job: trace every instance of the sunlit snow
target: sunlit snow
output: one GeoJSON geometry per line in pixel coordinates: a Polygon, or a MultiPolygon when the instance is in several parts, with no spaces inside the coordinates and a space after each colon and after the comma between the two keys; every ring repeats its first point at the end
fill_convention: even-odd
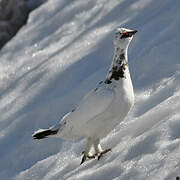
{"type": "Polygon", "coordinates": [[[149,0],[135,0],[131,1],[119,0],[78,0],[74,1],[60,0],[49,0],[30,14],[30,18],[26,26],[1,50],[0,73],[0,162],[0,179],[7,180],[77,180],[109,180],[113,179],[118,180],[173,180],[180,175],[180,90],[180,36],[179,32],[180,24],[180,0],[159,0],[155,1],[149,0]],[[65,141],[54,138],[49,138],[40,141],[31,139],[35,130],[47,128],[58,122],[63,115],[74,108],[86,93],[105,77],[112,60],[113,50],[113,39],[114,31],[118,26],[139,30],[129,48],[129,65],[135,92],[135,105],[127,118],[101,142],[104,147],[112,147],[112,151],[106,155],[99,161],[91,160],[80,166],[82,151],[86,144],[84,139],[73,141],[65,141]]]}

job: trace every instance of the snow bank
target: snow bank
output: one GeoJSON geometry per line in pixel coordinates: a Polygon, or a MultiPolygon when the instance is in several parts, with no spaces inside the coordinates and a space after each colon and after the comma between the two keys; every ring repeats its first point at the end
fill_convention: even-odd
{"type": "Polygon", "coordinates": [[[1,51],[0,72],[0,114],[0,153],[1,157],[0,168],[0,177],[4,179],[25,180],[39,180],[80,179],[84,180],[103,179],[108,180],[112,179],[133,180],[175,179],[180,173],[180,157],[179,153],[180,147],[180,116],[179,112],[180,106],[180,65],[179,48],[180,36],[178,30],[180,26],[179,18],[180,14],[180,4],[178,0],[171,1],[165,0],[154,1],[148,0],[121,1],[117,0],[100,0],[94,1],[90,0],[66,1],[53,0],[46,3],[31,14],[28,23],[12,41],[1,51]],[[114,30],[118,26],[137,29],[138,33],[134,39],[129,50],[129,64],[135,91],[136,101],[134,108],[126,119],[101,142],[105,148],[113,147],[112,152],[99,161],[95,160],[90,161],[80,166],[81,154],[86,142],[81,140],[71,142],[53,138],[37,141],[33,140],[31,136],[36,129],[49,127],[57,122],[63,115],[74,107],[79,100],[105,76],[112,59],[113,47],[112,43],[114,30]]]}

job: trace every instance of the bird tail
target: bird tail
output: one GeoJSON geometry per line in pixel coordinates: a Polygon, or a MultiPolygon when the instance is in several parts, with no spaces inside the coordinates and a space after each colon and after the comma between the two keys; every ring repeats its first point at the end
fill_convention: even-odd
{"type": "Polygon", "coordinates": [[[34,133],[32,136],[34,139],[43,139],[49,137],[47,136],[56,135],[58,132],[58,128],[57,130],[47,129],[41,129],[35,132],[34,133]]]}

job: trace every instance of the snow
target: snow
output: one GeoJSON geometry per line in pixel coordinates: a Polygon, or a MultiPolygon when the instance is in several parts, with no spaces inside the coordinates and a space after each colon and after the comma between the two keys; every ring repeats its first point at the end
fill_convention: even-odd
{"type": "Polygon", "coordinates": [[[135,0],[131,1],[117,0],[90,0],[64,1],[55,0],[47,2],[31,13],[27,26],[23,27],[17,35],[1,50],[0,73],[0,116],[0,178],[6,180],[53,180],[66,179],[91,180],[96,179],[113,180],[152,180],[157,179],[170,180],[180,176],[180,110],[180,58],[179,54],[180,40],[179,30],[180,26],[180,4],[178,0],[169,1],[165,0],[154,1],[150,0],[135,0]],[[80,166],[81,154],[86,142],[84,139],[73,141],[65,141],[51,137],[41,141],[31,139],[33,132],[41,128],[46,128],[58,122],[63,115],[72,110],[85,94],[104,78],[111,63],[113,52],[113,37],[114,31],[118,26],[139,30],[129,48],[129,64],[135,92],[135,105],[127,118],[101,142],[104,148],[112,147],[112,150],[99,161],[91,160],[80,166]]]}

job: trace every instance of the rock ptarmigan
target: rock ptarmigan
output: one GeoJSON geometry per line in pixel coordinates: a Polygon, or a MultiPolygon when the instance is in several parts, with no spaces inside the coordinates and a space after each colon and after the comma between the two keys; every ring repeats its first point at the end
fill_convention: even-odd
{"type": "Polygon", "coordinates": [[[87,138],[87,145],[83,153],[84,154],[82,159],[81,164],[88,158],[94,158],[97,156],[99,160],[103,154],[107,153],[110,149],[103,150],[100,144],[100,140],[104,137],[118,125],[127,115],[134,103],[134,93],[128,66],[128,47],[133,37],[137,30],[133,30],[122,28],[118,28],[115,33],[114,44],[114,55],[113,60],[108,73],[104,81],[100,82],[96,88],[91,91],[84,97],[79,105],[73,110],[67,114],[62,118],[58,124],[48,129],[43,129],[36,131],[33,135],[33,139],[41,139],[45,138],[49,136],[57,136],[63,139],[87,138]],[[92,154],[90,151],[93,146],[96,154],[92,154]]]}

